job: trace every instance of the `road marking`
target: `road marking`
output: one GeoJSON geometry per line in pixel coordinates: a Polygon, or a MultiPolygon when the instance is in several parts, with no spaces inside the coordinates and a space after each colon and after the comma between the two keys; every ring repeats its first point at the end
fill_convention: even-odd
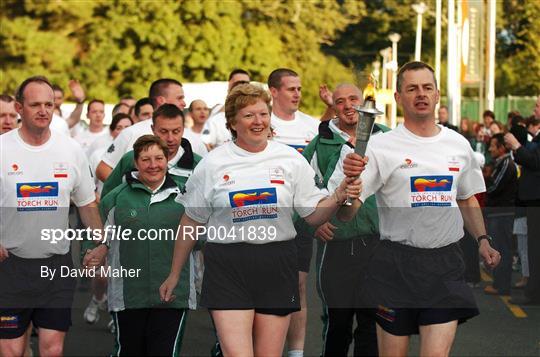
{"type": "Polygon", "coordinates": [[[481,277],[482,280],[487,282],[491,282],[494,280],[482,269],[480,269],[480,273],[481,277]]]}
{"type": "MultiPolygon", "coordinates": [[[[510,298],[509,296],[499,296],[499,297],[503,302],[516,318],[527,318],[527,314],[517,305],[512,304],[509,302],[510,298]]],[[[482,281],[491,282],[493,281],[492,277],[487,274],[483,269],[480,269],[480,273],[482,281]]]]}
{"type": "Polygon", "coordinates": [[[513,313],[516,318],[527,318],[527,314],[517,305],[512,304],[509,302],[510,298],[510,296],[500,296],[501,299],[512,313],[513,313]]]}

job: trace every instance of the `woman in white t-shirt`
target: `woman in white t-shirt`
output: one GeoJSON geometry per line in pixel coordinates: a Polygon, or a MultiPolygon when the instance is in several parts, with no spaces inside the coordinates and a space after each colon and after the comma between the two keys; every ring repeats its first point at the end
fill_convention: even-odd
{"type": "Polygon", "coordinates": [[[161,299],[167,302],[174,298],[172,292],[178,281],[181,270],[198,237],[207,236],[207,242],[204,247],[205,263],[201,304],[210,310],[224,355],[248,355],[279,356],[282,352],[291,314],[299,309],[297,261],[293,217],[295,212],[312,225],[319,225],[331,218],[348,196],[358,198],[360,190],[359,180],[343,182],[330,197],[315,186],[314,172],[309,165],[294,149],[268,139],[270,127],[270,96],[260,86],[245,84],[236,87],[230,92],[225,105],[227,125],[235,140],[217,148],[201,161],[187,182],[185,194],[177,198],[186,208],[180,223],[170,275],[160,287],[161,299]]]}

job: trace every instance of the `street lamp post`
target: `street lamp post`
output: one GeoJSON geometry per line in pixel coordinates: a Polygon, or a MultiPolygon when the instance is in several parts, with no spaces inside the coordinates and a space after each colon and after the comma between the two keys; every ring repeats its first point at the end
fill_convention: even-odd
{"type": "Polygon", "coordinates": [[[488,52],[489,60],[488,65],[487,88],[487,108],[490,110],[494,110],[495,96],[495,63],[496,31],[496,3],[496,1],[489,2],[488,15],[489,13],[489,35],[488,52]]]}
{"type": "Polygon", "coordinates": [[[382,68],[382,78],[381,89],[387,89],[388,68],[388,65],[391,53],[391,48],[389,47],[384,49],[379,52],[383,59],[382,68]]]}
{"type": "Polygon", "coordinates": [[[448,10],[447,14],[448,18],[448,22],[447,53],[447,103],[449,114],[449,118],[451,123],[453,122],[453,118],[455,114],[455,105],[457,73],[456,72],[457,67],[456,63],[458,62],[457,55],[456,27],[455,20],[455,0],[448,0],[448,10]]]}
{"type": "Polygon", "coordinates": [[[379,79],[381,66],[381,62],[377,60],[373,62],[372,63],[373,70],[372,73],[376,82],[378,86],[379,82],[380,84],[379,79]]]}
{"type": "MultiPolygon", "coordinates": [[[[440,90],[442,86],[440,74],[441,70],[441,31],[442,9],[442,0],[436,0],[436,37],[435,42],[436,46],[435,51],[435,77],[440,90]]],[[[437,103],[436,108],[437,113],[439,108],[440,103],[437,103]]]]}
{"type": "Polygon", "coordinates": [[[416,32],[415,55],[415,61],[420,61],[421,57],[422,34],[422,16],[424,12],[428,9],[427,5],[423,2],[419,2],[421,3],[411,5],[413,9],[417,14],[417,23],[416,32]]]}
{"type": "MultiPolygon", "coordinates": [[[[388,37],[392,44],[392,72],[393,70],[392,79],[392,93],[395,93],[397,89],[397,74],[399,66],[398,64],[397,49],[397,44],[402,36],[397,33],[391,33],[388,37]]],[[[392,102],[391,119],[391,128],[395,128],[397,124],[397,104],[394,99],[392,102]]]]}

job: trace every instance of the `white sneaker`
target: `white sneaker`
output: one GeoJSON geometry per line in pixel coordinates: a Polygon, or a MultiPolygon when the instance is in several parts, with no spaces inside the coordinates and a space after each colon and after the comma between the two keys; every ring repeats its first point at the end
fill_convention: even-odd
{"type": "Polygon", "coordinates": [[[99,321],[100,316],[99,311],[99,304],[95,299],[93,296],[89,304],[85,310],[83,316],[85,321],[90,324],[94,324],[99,321]]]}

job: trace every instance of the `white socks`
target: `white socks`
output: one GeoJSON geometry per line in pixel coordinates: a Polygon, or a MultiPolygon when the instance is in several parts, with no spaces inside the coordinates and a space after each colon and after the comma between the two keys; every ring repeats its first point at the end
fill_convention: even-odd
{"type": "Polygon", "coordinates": [[[288,353],[288,357],[303,357],[303,350],[289,350],[288,353]]]}

